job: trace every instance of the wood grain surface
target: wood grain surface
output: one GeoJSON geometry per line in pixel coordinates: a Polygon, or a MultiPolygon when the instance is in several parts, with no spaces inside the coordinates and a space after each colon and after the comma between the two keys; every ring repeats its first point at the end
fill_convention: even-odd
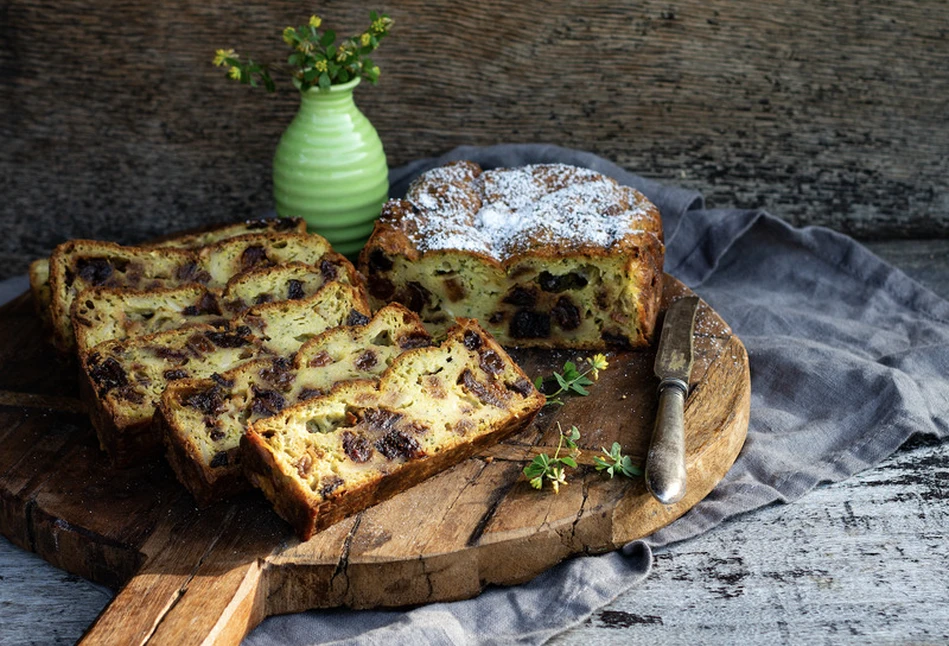
{"type": "MultiPolygon", "coordinates": [[[[301,544],[256,492],[199,511],[162,461],[134,468],[114,469],[99,449],[87,420],[72,401],[74,367],[56,360],[52,350],[30,339],[41,335],[27,295],[0,310],[0,335],[16,344],[0,346],[0,503],[0,533],[64,570],[122,590],[85,635],[82,644],[122,644],[236,643],[266,616],[315,608],[400,606],[476,596],[486,585],[521,584],[571,555],[607,552],[666,525],[700,501],[728,471],[744,442],[750,405],[750,383],[746,350],[724,321],[703,302],[696,316],[695,361],[685,413],[688,486],[685,499],[672,506],[662,506],[647,493],[641,479],[608,479],[592,468],[592,455],[617,440],[639,465],[647,449],[655,414],[657,381],[652,372],[655,349],[610,352],[611,365],[586,397],[569,399],[563,407],[548,406],[531,426],[502,443],[380,504],[344,520],[301,544]],[[559,494],[533,491],[520,471],[538,451],[553,452],[560,424],[568,425],[582,419],[584,463],[559,494]]],[[[580,361],[581,352],[515,351],[513,355],[529,375],[549,375],[568,359],[580,361]]],[[[691,291],[669,276],[664,283],[663,307],[691,291]]]]}
{"type": "MultiPolygon", "coordinates": [[[[949,236],[949,30],[949,3],[917,0],[766,1],[749,3],[709,0],[468,2],[409,0],[375,3],[329,0],[318,7],[328,24],[347,34],[363,28],[370,7],[385,10],[396,19],[395,28],[375,57],[384,72],[379,86],[357,89],[357,102],[379,130],[392,166],[466,144],[551,143],[595,152],[637,173],[703,190],[714,207],[764,207],[793,222],[825,224],[860,236],[949,236]]],[[[216,48],[227,47],[274,62],[286,56],[278,33],[285,25],[302,23],[310,9],[289,0],[251,0],[240,4],[187,0],[140,5],[121,2],[3,0],[0,27],[0,217],[5,235],[0,240],[0,277],[24,273],[27,263],[69,237],[91,237],[129,242],[204,223],[259,215],[271,208],[271,161],[278,137],[295,113],[298,98],[287,82],[275,96],[230,83],[209,63],[216,48]]]]}

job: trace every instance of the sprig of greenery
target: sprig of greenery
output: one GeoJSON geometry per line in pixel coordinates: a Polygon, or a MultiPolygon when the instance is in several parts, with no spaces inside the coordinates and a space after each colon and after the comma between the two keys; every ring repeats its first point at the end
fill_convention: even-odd
{"type": "MultiPolygon", "coordinates": [[[[604,354],[597,354],[586,360],[588,367],[581,373],[573,361],[566,361],[563,366],[562,373],[554,372],[553,376],[559,387],[555,392],[545,395],[547,404],[563,405],[564,401],[560,398],[562,394],[571,393],[582,396],[587,396],[589,392],[586,387],[592,385],[598,377],[599,371],[607,369],[609,364],[604,354]],[[587,375],[592,375],[592,379],[587,375]]],[[[545,378],[539,375],[535,380],[534,385],[539,391],[543,392],[545,378]]]]}
{"type": "MultiPolygon", "coordinates": [[[[346,83],[356,78],[364,78],[375,85],[380,76],[380,70],[369,57],[392,28],[394,22],[389,16],[372,11],[370,15],[370,25],[364,32],[345,39],[337,46],[337,33],[332,30],[319,31],[323,19],[315,15],[311,16],[307,24],[296,27],[286,27],[282,33],[283,41],[294,51],[286,58],[294,83],[302,91],[315,87],[326,89],[332,85],[346,83]]],[[[227,68],[227,77],[255,87],[262,83],[268,91],[275,92],[275,85],[269,67],[249,58],[243,59],[232,49],[218,49],[213,60],[214,65],[227,68]]]]}
{"type": "MultiPolygon", "coordinates": [[[[543,453],[535,457],[522,471],[534,489],[542,489],[545,479],[550,480],[555,493],[559,493],[559,486],[567,484],[564,467],[576,468],[580,451],[577,445],[580,437],[579,429],[572,425],[569,434],[565,433],[558,422],[557,426],[560,434],[558,445],[553,457],[543,453]],[[571,450],[568,455],[560,457],[560,453],[564,446],[571,450]]],[[[568,393],[586,396],[590,393],[586,387],[592,385],[599,375],[599,371],[607,369],[609,364],[604,354],[597,354],[586,360],[588,367],[582,373],[571,360],[564,363],[562,373],[554,372],[553,376],[559,387],[555,392],[545,395],[547,404],[564,405],[561,395],[568,393]]],[[[610,450],[600,447],[609,460],[596,455],[593,461],[597,471],[606,472],[612,480],[614,475],[622,475],[632,478],[642,475],[642,470],[634,464],[629,456],[622,454],[622,447],[618,442],[614,442],[610,450]]],[[[545,379],[540,375],[535,381],[535,387],[542,393],[545,379]]]]}
{"type": "Polygon", "coordinates": [[[550,480],[554,493],[559,493],[559,485],[567,485],[564,467],[577,468],[576,458],[581,454],[576,444],[580,436],[580,432],[576,426],[571,426],[570,432],[565,432],[558,422],[559,439],[557,448],[552,458],[545,453],[537,456],[522,470],[534,489],[542,489],[545,479],[550,480]],[[559,455],[565,446],[570,452],[563,456],[559,455]]]}
{"type": "Polygon", "coordinates": [[[602,452],[610,459],[608,461],[599,456],[594,456],[594,463],[597,471],[606,471],[612,480],[614,475],[620,474],[632,478],[642,475],[642,471],[639,467],[634,465],[630,457],[621,453],[622,447],[618,442],[614,442],[609,452],[606,448],[601,448],[602,452]]]}

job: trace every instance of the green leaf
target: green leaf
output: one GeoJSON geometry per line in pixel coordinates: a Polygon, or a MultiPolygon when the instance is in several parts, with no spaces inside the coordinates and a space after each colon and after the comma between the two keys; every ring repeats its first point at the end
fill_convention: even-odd
{"type": "Polygon", "coordinates": [[[331,59],[335,57],[337,50],[336,46],[331,44],[327,47],[326,54],[327,58],[331,59]]]}
{"type": "Polygon", "coordinates": [[[542,376],[538,376],[533,382],[535,387],[538,391],[542,391],[543,389],[544,383],[544,379],[542,376]]]}
{"type": "Polygon", "coordinates": [[[323,89],[328,89],[331,85],[331,81],[329,76],[326,72],[322,72],[319,77],[319,87],[323,89]]]}
{"type": "Polygon", "coordinates": [[[334,43],[336,39],[336,34],[334,30],[329,30],[329,29],[324,32],[318,43],[325,48],[334,43]]]}
{"type": "Polygon", "coordinates": [[[576,382],[575,382],[570,385],[570,390],[582,396],[586,396],[589,395],[589,391],[586,390],[583,386],[576,382]]]}
{"type": "Polygon", "coordinates": [[[554,376],[560,387],[564,389],[568,389],[570,385],[567,378],[561,374],[554,372],[554,376]]]}
{"type": "Polygon", "coordinates": [[[560,459],[563,464],[572,468],[577,468],[577,462],[572,456],[566,456],[560,459]]]}
{"type": "Polygon", "coordinates": [[[571,426],[569,439],[575,442],[580,439],[580,432],[576,425],[571,426]]]}

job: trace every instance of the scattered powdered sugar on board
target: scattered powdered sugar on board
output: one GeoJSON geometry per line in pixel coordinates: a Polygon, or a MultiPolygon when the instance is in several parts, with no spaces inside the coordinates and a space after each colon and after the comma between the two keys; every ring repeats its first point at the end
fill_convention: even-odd
{"type": "Polygon", "coordinates": [[[408,214],[404,217],[413,221],[405,229],[419,250],[454,249],[483,253],[500,260],[518,252],[546,245],[558,246],[591,245],[608,248],[629,234],[640,233],[649,215],[641,195],[631,188],[623,187],[594,171],[560,164],[549,164],[488,171],[475,178],[467,166],[449,166],[432,169],[418,178],[406,196],[419,210],[420,216],[408,214]]]}

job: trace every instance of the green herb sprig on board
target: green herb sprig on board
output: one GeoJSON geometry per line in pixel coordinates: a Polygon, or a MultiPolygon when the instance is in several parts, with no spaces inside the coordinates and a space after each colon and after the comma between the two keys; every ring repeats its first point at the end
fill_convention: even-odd
{"type": "MultiPolygon", "coordinates": [[[[581,453],[578,447],[580,432],[577,426],[571,426],[569,431],[564,431],[557,421],[559,435],[558,444],[553,456],[543,453],[536,456],[522,471],[534,489],[542,489],[545,482],[550,482],[555,494],[559,492],[560,486],[567,484],[565,468],[578,468],[577,459],[581,453]],[[561,452],[566,448],[568,452],[561,457],[561,452]]],[[[609,367],[609,363],[604,354],[597,354],[586,360],[587,368],[581,372],[573,361],[565,361],[561,372],[553,372],[553,378],[559,387],[553,392],[545,395],[548,405],[565,405],[562,396],[569,394],[589,396],[588,388],[599,378],[599,372],[609,367]]],[[[597,471],[605,472],[611,479],[615,475],[621,475],[632,478],[642,475],[641,469],[633,463],[631,457],[622,454],[622,447],[618,442],[614,442],[609,450],[601,448],[606,458],[595,456],[593,462],[597,471]]],[[[535,387],[542,392],[546,381],[545,377],[539,376],[534,383],[535,387]]]]}

